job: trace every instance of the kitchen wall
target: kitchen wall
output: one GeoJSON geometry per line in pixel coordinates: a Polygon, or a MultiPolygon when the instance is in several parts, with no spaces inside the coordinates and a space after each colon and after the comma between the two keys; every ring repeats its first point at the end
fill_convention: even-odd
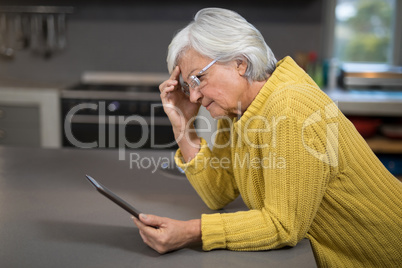
{"type": "MultiPolygon", "coordinates": [[[[128,3],[121,1],[115,1],[111,4],[106,1],[95,2],[89,1],[68,1],[64,3],[60,1],[51,1],[49,5],[61,4],[74,6],[74,13],[69,15],[68,26],[68,44],[65,50],[49,58],[45,58],[26,50],[18,51],[13,59],[0,58],[0,83],[9,83],[15,81],[23,81],[27,83],[45,83],[57,85],[65,85],[77,82],[83,72],[87,70],[137,72],[166,72],[165,58],[168,44],[176,31],[188,24],[196,12],[201,8],[209,6],[217,6],[229,8],[237,11],[257,27],[262,33],[266,41],[279,59],[287,55],[293,56],[298,52],[320,51],[322,31],[322,0],[312,0],[296,1],[292,0],[276,1],[253,1],[241,1],[207,1],[202,4],[190,4],[185,1],[150,1],[145,4],[128,3]]],[[[27,1],[12,1],[2,1],[2,5],[26,4],[27,1]]],[[[28,1],[28,5],[33,5],[37,1],[28,1]]]]}

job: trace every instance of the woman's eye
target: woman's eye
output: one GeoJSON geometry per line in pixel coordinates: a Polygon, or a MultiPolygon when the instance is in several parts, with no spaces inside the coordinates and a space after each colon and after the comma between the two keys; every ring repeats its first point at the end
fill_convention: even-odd
{"type": "Polygon", "coordinates": [[[203,80],[204,75],[200,75],[198,76],[197,77],[200,82],[204,81],[203,80]]]}

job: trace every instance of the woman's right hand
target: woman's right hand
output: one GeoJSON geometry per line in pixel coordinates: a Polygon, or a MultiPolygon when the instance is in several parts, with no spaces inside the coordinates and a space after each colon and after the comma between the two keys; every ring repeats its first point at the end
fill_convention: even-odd
{"type": "Polygon", "coordinates": [[[172,125],[175,135],[176,139],[188,130],[188,128],[193,128],[193,122],[197,114],[200,107],[200,103],[192,103],[188,97],[182,92],[180,82],[179,83],[180,75],[180,70],[179,66],[176,66],[171,75],[169,79],[163,82],[159,87],[161,94],[160,94],[164,110],[168,117],[172,125]]]}

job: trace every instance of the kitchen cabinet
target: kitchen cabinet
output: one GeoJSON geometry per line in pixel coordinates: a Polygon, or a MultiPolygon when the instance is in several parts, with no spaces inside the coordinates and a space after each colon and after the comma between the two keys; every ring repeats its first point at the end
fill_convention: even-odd
{"type": "Polygon", "coordinates": [[[40,146],[39,112],[39,108],[34,105],[27,106],[11,105],[0,105],[0,144],[5,145],[15,145],[36,146],[40,146]]]}
{"type": "Polygon", "coordinates": [[[29,146],[53,148],[57,148],[61,146],[60,114],[60,102],[59,93],[58,89],[48,88],[20,87],[6,86],[8,87],[0,87],[0,145],[6,145],[29,146]]]}

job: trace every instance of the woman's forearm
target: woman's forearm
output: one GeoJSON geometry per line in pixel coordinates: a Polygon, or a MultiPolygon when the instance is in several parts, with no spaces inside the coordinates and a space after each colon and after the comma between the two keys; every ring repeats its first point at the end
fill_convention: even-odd
{"type": "Polygon", "coordinates": [[[188,162],[190,161],[196,156],[200,149],[201,139],[199,138],[193,125],[192,126],[187,128],[183,131],[178,132],[174,130],[176,140],[181,152],[184,159],[183,160],[184,162],[188,162]]]}

